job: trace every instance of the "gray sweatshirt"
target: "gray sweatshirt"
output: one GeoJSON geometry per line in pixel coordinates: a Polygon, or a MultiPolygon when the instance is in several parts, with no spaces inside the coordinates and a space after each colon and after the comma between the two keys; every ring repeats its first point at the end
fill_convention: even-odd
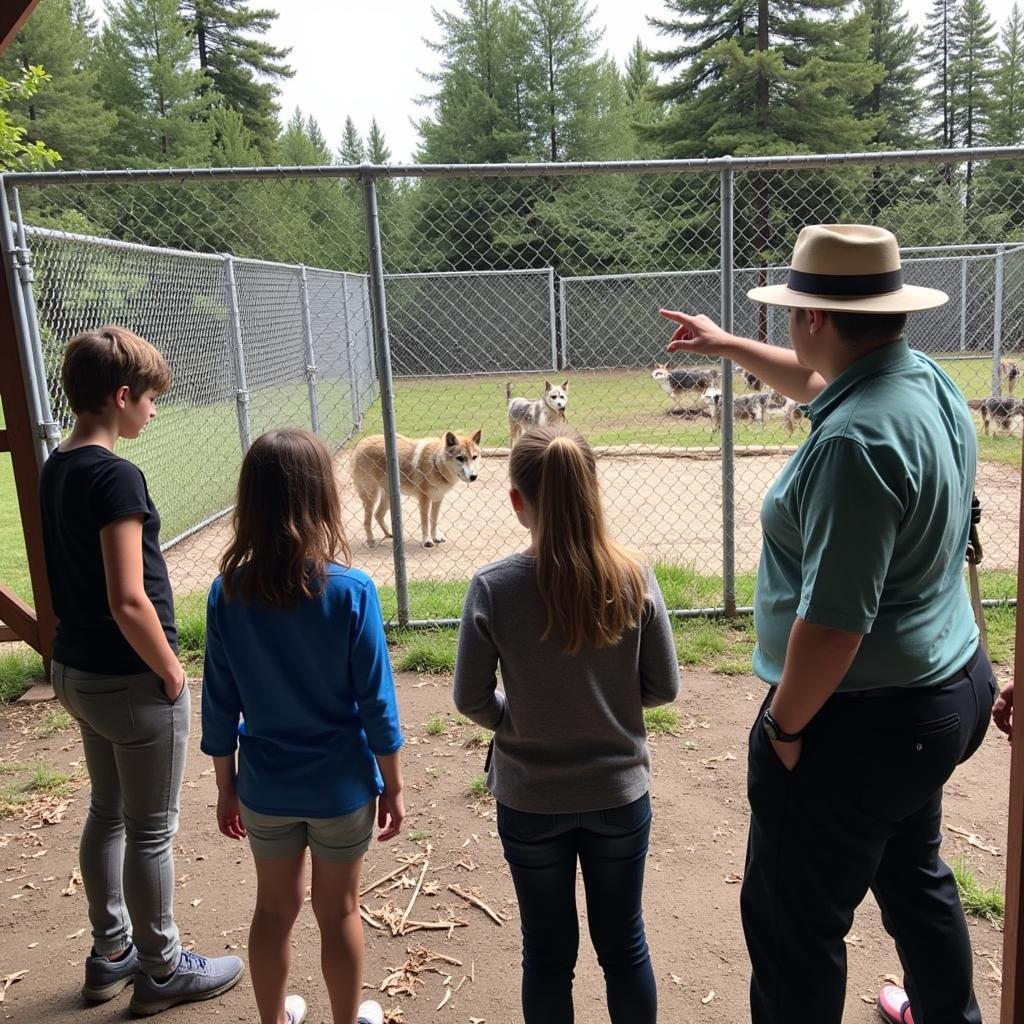
{"type": "Polygon", "coordinates": [[[679,692],[679,671],[669,617],[654,575],[650,570],[640,628],[629,631],[614,648],[584,648],[578,655],[563,654],[561,638],[553,634],[542,641],[547,616],[535,578],[535,558],[516,553],[480,569],[471,582],[462,614],[454,679],[454,700],[458,710],[480,726],[496,730],[487,786],[498,801],[514,809],[537,813],[572,813],[612,808],[634,801],[649,790],[649,760],[642,709],[672,702],[679,692]],[[496,670],[500,664],[503,691],[497,689],[496,670]]]}

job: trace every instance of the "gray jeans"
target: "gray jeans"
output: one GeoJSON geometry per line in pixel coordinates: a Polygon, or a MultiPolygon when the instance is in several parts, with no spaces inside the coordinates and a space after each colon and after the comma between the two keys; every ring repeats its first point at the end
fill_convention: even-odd
{"type": "Polygon", "coordinates": [[[174,869],[171,844],[178,827],[180,793],[185,765],[191,703],[187,685],[173,705],[167,700],[161,680],[153,673],[113,676],[85,672],[52,662],[52,680],[57,698],[79,724],[92,788],[90,804],[80,843],[80,864],[96,953],[107,956],[116,954],[134,940],[143,971],[159,977],[175,969],[181,948],[173,913],[174,869]]]}

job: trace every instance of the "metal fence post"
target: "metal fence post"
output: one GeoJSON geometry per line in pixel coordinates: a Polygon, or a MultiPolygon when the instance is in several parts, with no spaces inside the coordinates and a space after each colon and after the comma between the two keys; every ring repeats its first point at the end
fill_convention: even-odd
{"type": "Polygon", "coordinates": [[[561,351],[561,364],[563,368],[569,367],[569,333],[567,317],[567,296],[566,279],[560,276],[559,281],[559,316],[561,351]]]}
{"type": "Polygon", "coordinates": [[[369,255],[369,282],[371,299],[373,336],[377,362],[387,463],[393,542],[398,625],[405,626],[410,618],[408,585],[406,571],[399,468],[398,463],[389,334],[386,307],[385,284],[376,188],[373,176],[364,172],[362,179],[365,217],[369,255]]]}
{"type": "Polygon", "coordinates": [[[307,268],[303,264],[300,269],[300,293],[303,315],[303,328],[305,369],[308,385],[311,427],[314,434],[320,435],[320,426],[317,391],[317,370],[315,356],[308,289],[307,268]]]}
{"type": "Polygon", "coordinates": [[[967,337],[967,299],[968,265],[966,255],[961,257],[960,266],[960,350],[965,352],[967,337]]]}
{"type": "Polygon", "coordinates": [[[555,278],[554,267],[548,267],[549,285],[549,315],[552,370],[559,371],[557,330],[556,319],[555,278]]]}
{"type": "Polygon", "coordinates": [[[999,244],[997,248],[995,259],[995,271],[993,317],[993,340],[992,395],[1001,396],[1001,347],[1002,341],[1003,307],[1005,260],[1005,246],[999,244]]]}
{"type": "MultiPolygon", "coordinates": [[[[722,557],[723,579],[723,604],[725,616],[731,617],[736,615],[735,569],[735,482],[733,412],[733,366],[732,361],[722,358],[722,419],[721,423],[723,520],[722,525],[723,548],[722,557]]],[[[734,247],[733,243],[734,211],[734,170],[729,165],[720,174],[720,262],[721,326],[727,332],[733,331],[734,273],[734,247]]]]}
{"type": "Polygon", "coordinates": [[[344,273],[342,287],[342,312],[345,350],[347,359],[352,425],[352,433],[355,432],[362,418],[362,414],[360,396],[354,368],[348,306],[348,275],[344,273]]]}
{"type": "Polygon", "coordinates": [[[18,189],[12,189],[17,233],[17,243],[20,253],[19,277],[22,288],[26,318],[31,346],[37,385],[39,392],[39,405],[42,418],[41,428],[48,451],[52,452],[60,442],[60,429],[53,417],[41,335],[33,289],[34,274],[31,251],[28,245],[22,214],[18,189]]]}
{"type": "Polygon", "coordinates": [[[40,396],[44,387],[38,380],[38,363],[29,326],[25,297],[21,279],[21,254],[16,243],[12,229],[12,220],[6,187],[0,175],[0,238],[3,248],[5,268],[8,278],[13,317],[17,334],[22,367],[24,389],[33,423],[33,439],[38,467],[42,467],[50,451],[44,432],[47,417],[41,407],[40,396]]]}
{"type": "Polygon", "coordinates": [[[225,297],[228,313],[228,329],[235,385],[236,408],[241,449],[243,456],[248,450],[252,442],[249,416],[249,394],[247,383],[237,289],[234,271],[234,258],[230,255],[224,255],[225,277],[225,297]]]}

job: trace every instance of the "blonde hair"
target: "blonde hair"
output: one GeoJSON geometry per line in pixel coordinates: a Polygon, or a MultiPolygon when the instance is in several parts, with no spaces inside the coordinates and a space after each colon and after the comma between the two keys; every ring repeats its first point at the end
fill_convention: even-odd
{"type": "Polygon", "coordinates": [[[71,410],[77,415],[83,413],[99,413],[107,399],[121,387],[127,386],[132,397],[137,401],[148,389],[162,395],[170,388],[172,376],[164,357],[152,344],[124,327],[110,325],[79,334],[68,343],[64,355],[62,370],[62,384],[71,410]]]}
{"type": "Polygon", "coordinates": [[[298,428],[285,428],[265,433],[256,439],[243,459],[233,520],[233,538],[220,563],[224,593],[229,599],[238,596],[245,604],[260,603],[282,609],[317,595],[325,579],[327,564],[341,560],[348,565],[352,555],[344,532],[340,503],[330,453],[316,435],[298,428]]]}
{"type": "Polygon", "coordinates": [[[562,640],[565,653],[576,654],[584,647],[602,648],[616,645],[627,631],[639,625],[646,590],[644,570],[638,557],[613,540],[607,530],[602,509],[594,452],[584,438],[570,428],[562,426],[536,427],[523,434],[512,450],[509,467],[512,486],[523,495],[535,511],[536,578],[547,612],[545,638],[555,632],[562,640]]]}

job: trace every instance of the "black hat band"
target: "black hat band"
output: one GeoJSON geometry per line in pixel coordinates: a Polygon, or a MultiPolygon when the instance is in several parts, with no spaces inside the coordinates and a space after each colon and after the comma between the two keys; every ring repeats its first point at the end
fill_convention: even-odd
{"type": "Polygon", "coordinates": [[[791,290],[806,294],[833,297],[867,297],[898,292],[903,286],[903,270],[899,269],[878,274],[852,275],[814,274],[790,269],[787,283],[791,290]]]}

